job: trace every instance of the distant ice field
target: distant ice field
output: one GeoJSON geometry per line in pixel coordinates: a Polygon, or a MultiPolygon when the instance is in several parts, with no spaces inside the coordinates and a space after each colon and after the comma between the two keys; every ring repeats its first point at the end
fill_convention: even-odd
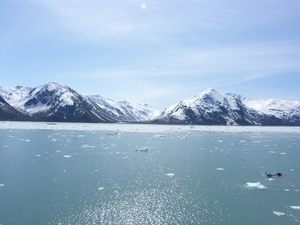
{"type": "Polygon", "coordinates": [[[190,130],[195,131],[218,132],[260,132],[283,133],[300,133],[300,127],[290,127],[262,126],[211,126],[189,125],[160,125],[136,124],[114,123],[64,123],[30,122],[0,122],[0,129],[35,129],[58,130],[96,130],[111,131],[136,132],[152,132],[156,133],[163,132],[173,132],[188,131],[190,130]]]}

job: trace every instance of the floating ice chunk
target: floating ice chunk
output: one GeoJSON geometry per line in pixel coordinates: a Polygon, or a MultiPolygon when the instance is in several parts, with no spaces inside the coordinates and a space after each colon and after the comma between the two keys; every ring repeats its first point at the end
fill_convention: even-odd
{"type": "Polygon", "coordinates": [[[7,145],[2,146],[5,148],[10,147],[7,145]]]}
{"type": "Polygon", "coordinates": [[[300,210],[300,206],[290,206],[290,208],[298,210],[300,210]]]}
{"type": "Polygon", "coordinates": [[[104,187],[99,187],[98,190],[100,191],[104,190],[104,187]]]}
{"type": "Polygon", "coordinates": [[[146,152],[148,151],[148,147],[147,146],[144,146],[140,147],[136,147],[135,151],[139,151],[146,152]]]}
{"type": "Polygon", "coordinates": [[[274,214],[278,216],[282,216],[286,214],[282,212],[273,211],[274,214]]]}
{"type": "Polygon", "coordinates": [[[84,144],[80,147],[83,148],[95,148],[95,146],[92,146],[88,144],[84,144]]]}
{"type": "Polygon", "coordinates": [[[217,141],[220,143],[221,143],[224,141],[222,140],[217,141]]]}
{"type": "Polygon", "coordinates": [[[62,157],[66,158],[70,158],[72,156],[70,155],[65,155],[62,157]]]}
{"type": "Polygon", "coordinates": [[[39,154],[37,154],[36,157],[41,157],[41,155],[39,154]]]}
{"type": "Polygon", "coordinates": [[[4,184],[0,184],[0,187],[4,187],[4,184]]]}
{"type": "Polygon", "coordinates": [[[167,172],[166,176],[172,177],[176,175],[173,173],[168,173],[167,172]]]}
{"type": "Polygon", "coordinates": [[[216,170],[223,171],[225,169],[223,168],[216,168],[216,170]]]}
{"type": "Polygon", "coordinates": [[[287,189],[285,189],[283,190],[289,192],[291,190],[287,189]]]}
{"type": "Polygon", "coordinates": [[[274,151],[270,151],[268,152],[274,154],[276,152],[274,151]]]}
{"type": "Polygon", "coordinates": [[[253,189],[266,189],[266,186],[263,185],[259,182],[247,182],[246,185],[248,188],[253,189]]]}
{"type": "Polygon", "coordinates": [[[281,152],[280,155],[284,155],[288,153],[285,152],[281,152]]]}
{"type": "Polygon", "coordinates": [[[157,134],[153,136],[156,138],[164,138],[166,136],[164,135],[157,134]]]}
{"type": "Polygon", "coordinates": [[[54,142],[58,142],[58,139],[54,138],[52,138],[51,141],[54,142]]]}

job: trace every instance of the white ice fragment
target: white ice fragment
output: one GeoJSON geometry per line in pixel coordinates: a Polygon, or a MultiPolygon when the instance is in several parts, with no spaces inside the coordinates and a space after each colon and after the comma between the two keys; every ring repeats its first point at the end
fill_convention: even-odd
{"type": "Polygon", "coordinates": [[[223,171],[225,169],[223,168],[216,168],[216,170],[223,171]]]}
{"type": "Polygon", "coordinates": [[[55,138],[52,138],[51,141],[53,142],[57,142],[59,141],[55,138]]]}
{"type": "Polygon", "coordinates": [[[144,146],[140,147],[136,147],[135,151],[141,151],[145,152],[148,151],[148,147],[147,146],[144,146]]]}
{"type": "Polygon", "coordinates": [[[84,144],[80,147],[83,148],[95,148],[95,146],[92,146],[88,144],[84,144]]]}
{"type": "Polygon", "coordinates": [[[4,184],[0,184],[0,187],[4,187],[4,184]]]}
{"type": "Polygon", "coordinates": [[[66,158],[70,158],[72,156],[70,155],[65,155],[62,157],[66,158]]]}
{"type": "Polygon", "coordinates": [[[7,145],[2,146],[5,148],[10,147],[7,145]]]}
{"type": "Polygon", "coordinates": [[[278,216],[282,216],[286,214],[282,212],[273,211],[274,214],[278,216]]]}
{"type": "Polygon", "coordinates": [[[298,210],[300,210],[300,206],[290,206],[290,208],[298,210]]]}
{"type": "Polygon", "coordinates": [[[173,173],[168,173],[167,172],[166,176],[172,177],[176,175],[173,173]]]}
{"type": "Polygon", "coordinates": [[[153,136],[156,138],[162,138],[166,136],[164,135],[157,134],[153,136]]]}
{"type": "Polygon", "coordinates": [[[285,152],[281,152],[280,155],[284,155],[288,153],[285,152]]]}
{"type": "Polygon", "coordinates": [[[41,155],[39,154],[37,154],[36,157],[41,157],[41,155]]]}
{"type": "Polygon", "coordinates": [[[266,189],[266,186],[263,185],[259,182],[247,182],[246,185],[248,188],[253,189],[266,189]]]}
{"type": "Polygon", "coordinates": [[[283,190],[289,192],[291,190],[287,189],[285,189],[283,190]]]}
{"type": "Polygon", "coordinates": [[[104,190],[104,187],[99,187],[98,190],[100,191],[104,190]]]}

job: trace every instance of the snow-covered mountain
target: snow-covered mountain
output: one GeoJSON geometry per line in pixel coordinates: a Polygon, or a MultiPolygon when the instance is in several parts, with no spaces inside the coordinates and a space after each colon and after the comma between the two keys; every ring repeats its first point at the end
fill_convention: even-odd
{"type": "Polygon", "coordinates": [[[190,124],[213,125],[291,125],[300,126],[300,102],[271,99],[263,100],[252,100],[237,94],[222,94],[211,88],[195,96],[189,98],[167,108],[161,113],[150,106],[146,104],[132,104],[126,101],[116,101],[105,98],[99,95],[85,95],[81,94],[67,86],[58,82],[49,82],[49,83],[33,88],[19,86],[15,88],[0,86],[0,120],[16,120],[68,122],[147,122],[165,124],[190,124]]]}
{"type": "Polygon", "coordinates": [[[153,120],[154,123],[175,124],[192,124],[215,125],[296,125],[300,125],[300,102],[293,102],[282,100],[251,100],[236,94],[222,94],[211,88],[195,96],[187,99],[169,107],[163,111],[160,115],[153,120]]]}
{"type": "MultiPolygon", "coordinates": [[[[0,86],[0,95],[6,103],[22,114],[29,116],[29,120],[40,121],[50,121],[81,122],[137,122],[152,119],[156,112],[157,111],[147,105],[133,104],[126,102],[119,102],[107,99],[100,96],[88,96],[79,93],[67,86],[58,82],[48,82],[50,83],[33,88],[27,88],[19,86],[15,88],[9,88],[0,86]]],[[[0,119],[5,119],[5,117],[0,114],[0,119]]]]}

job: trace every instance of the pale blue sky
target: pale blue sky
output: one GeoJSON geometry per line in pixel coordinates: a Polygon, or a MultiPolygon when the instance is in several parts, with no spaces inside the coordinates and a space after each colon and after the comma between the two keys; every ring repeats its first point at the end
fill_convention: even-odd
{"type": "Polygon", "coordinates": [[[300,101],[300,0],[294,0],[160,0],[110,0],[0,0],[0,85],[13,87],[21,85],[34,87],[50,81],[59,81],[84,94],[97,94],[116,100],[126,100],[133,103],[147,103],[158,109],[162,109],[188,97],[195,95],[211,87],[222,93],[233,92],[251,98],[277,98],[300,101]]]}

